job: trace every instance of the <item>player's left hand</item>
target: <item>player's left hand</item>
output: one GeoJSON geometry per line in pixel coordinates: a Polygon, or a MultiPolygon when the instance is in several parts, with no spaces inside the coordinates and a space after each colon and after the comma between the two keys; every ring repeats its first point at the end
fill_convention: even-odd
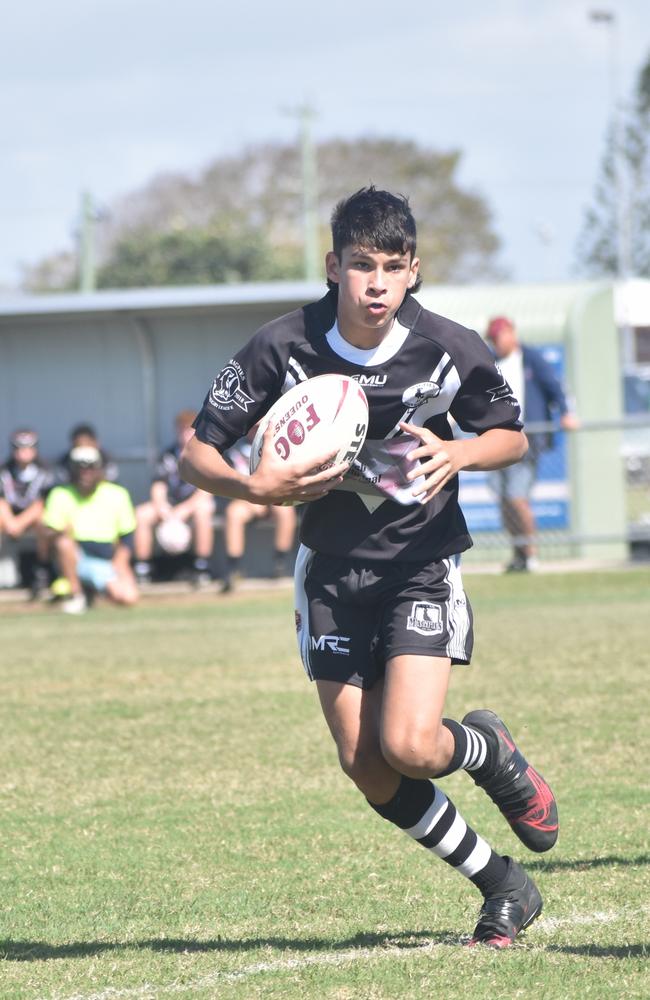
{"type": "Polygon", "coordinates": [[[439,438],[426,428],[400,422],[400,429],[419,440],[420,445],[409,452],[408,459],[420,463],[408,473],[408,480],[414,480],[423,476],[424,480],[413,492],[413,496],[422,503],[426,503],[440,491],[446,483],[458,473],[463,466],[464,441],[460,440],[444,440],[439,438]]]}

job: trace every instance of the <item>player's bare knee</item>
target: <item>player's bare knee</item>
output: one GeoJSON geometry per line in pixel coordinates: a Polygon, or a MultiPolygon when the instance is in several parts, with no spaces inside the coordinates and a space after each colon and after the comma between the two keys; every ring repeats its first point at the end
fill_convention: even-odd
{"type": "Polygon", "coordinates": [[[434,734],[429,731],[394,734],[387,736],[382,736],[381,746],[383,755],[388,764],[398,772],[408,777],[417,778],[430,777],[444,769],[447,762],[442,751],[439,747],[434,734]]]}

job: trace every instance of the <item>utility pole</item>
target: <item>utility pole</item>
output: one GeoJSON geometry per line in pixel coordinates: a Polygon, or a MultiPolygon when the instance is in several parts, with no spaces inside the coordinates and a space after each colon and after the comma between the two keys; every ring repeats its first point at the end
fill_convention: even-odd
{"type": "Polygon", "coordinates": [[[96,284],[95,251],[95,226],[96,216],[90,192],[83,192],[81,199],[81,212],[79,246],[79,292],[90,292],[95,290],[96,284]]]}
{"type": "Polygon", "coordinates": [[[306,104],[286,112],[298,119],[301,163],[302,216],[303,222],[303,272],[305,280],[316,281],[321,277],[321,270],[318,211],[318,181],[316,155],[311,132],[311,124],[318,114],[310,105],[306,104]]]}

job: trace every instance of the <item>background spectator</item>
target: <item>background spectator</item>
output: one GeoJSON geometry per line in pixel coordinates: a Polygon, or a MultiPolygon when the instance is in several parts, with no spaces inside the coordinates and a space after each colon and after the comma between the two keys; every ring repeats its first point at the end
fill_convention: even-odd
{"type": "Polygon", "coordinates": [[[490,483],[499,497],[504,525],[511,538],[513,546],[513,558],[506,568],[507,572],[526,572],[536,568],[536,524],[530,501],[531,493],[536,480],[540,455],[553,444],[552,433],[528,433],[528,424],[548,423],[558,414],[561,428],[571,430],[577,428],[577,420],[570,412],[563,389],[549,365],[539,351],[520,343],[514,321],[500,315],[489,322],[486,337],[497,359],[499,368],[521,407],[529,443],[529,451],[519,463],[490,473],[490,483]]]}
{"type": "Polygon", "coordinates": [[[3,533],[14,540],[32,531],[36,539],[37,559],[31,583],[32,595],[36,596],[48,588],[50,577],[47,539],[41,523],[44,505],[44,499],[54,480],[53,473],[40,458],[38,452],[38,435],[33,429],[23,428],[13,432],[10,438],[10,454],[7,460],[0,468],[0,537],[3,533]]]}
{"type": "MultiPolygon", "coordinates": [[[[175,418],[176,439],[160,456],[151,488],[149,501],[139,505],[136,509],[137,524],[135,538],[135,568],[137,579],[141,582],[149,581],[151,577],[151,561],[153,554],[155,528],[163,522],[178,521],[189,523],[193,530],[194,555],[193,566],[193,581],[198,587],[211,582],[209,563],[214,543],[214,528],[213,523],[215,504],[213,496],[185,482],[179,475],[179,459],[182,448],[194,433],[192,425],[196,415],[194,410],[182,410],[175,418]]],[[[167,537],[170,541],[180,537],[181,531],[166,530],[158,534],[159,541],[164,547],[167,537]]],[[[174,542],[169,550],[175,554],[183,550],[174,542]]],[[[188,547],[192,540],[188,537],[188,547]]]]}
{"type": "MultiPolygon", "coordinates": [[[[297,524],[296,509],[292,506],[267,506],[255,504],[242,499],[234,499],[227,504],[224,516],[224,541],[227,565],[221,593],[226,593],[232,591],[241,575],[241,564],[245,549],[245,534],[247,524],[257,519],[270,517],[275,524],[273,577],[278,578],[291,573],[289,562],[291,552],[294,542],[297,524]]],[[[248,437],[243,438],[223,454],[226,459],[236,470],[248,475],[251,448],[250,439],[254,434],[254,427],[248,437]]]]}
{"type": "Polygon", "coordinates": [[[119,467],[109,454],[101,447],[96,430],[90,423],[80,423],[71,428],[69,435],[69,449],[59,456],[56,465],[56,483],[67,483],[71,481],[70,470],[70,456],[72,449],[80,447],[92,447],[97,448],[102,456],[104,479],[111,482],[116,482],[119,477],[119,467]]]}
{"type": "Polygon", "coordinates": [[[72,614],[80,614],[87,610],[89,598],[96,592],[104,593],[117,604],[132,605],[138,600],[138,590],[130,563],[135,523],[135,515],[129,494],[123,486],[103,480],[103,458],[97,448],[88,446],[72,449],[69,458],[71,483],[54,487],[47,497],[43,520],[53,539],[53,546],[60,573],[67,583],[70,596],[62,602],[62,611],[72,614]]]}

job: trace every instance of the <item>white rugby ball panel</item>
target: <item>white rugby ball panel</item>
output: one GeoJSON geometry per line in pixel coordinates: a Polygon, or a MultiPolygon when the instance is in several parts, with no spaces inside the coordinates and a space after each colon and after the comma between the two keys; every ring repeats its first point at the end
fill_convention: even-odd
{"type": "Polygon", "coordinates": [[[336,456],[326,466],[343,461],[353,462],[364,443],[368,422],[368,404],[364,391],[353,378],[337,374],[325,374],[299,383],[283,395],[271,408],[260,423],[251,448],[250,471],[254,472],[260,460],[264,434],[269,424],[273,426],[272,444],[283,461],[293,461],[313,458],[317,459],[330,449],[337,448],[336,456]]]}

